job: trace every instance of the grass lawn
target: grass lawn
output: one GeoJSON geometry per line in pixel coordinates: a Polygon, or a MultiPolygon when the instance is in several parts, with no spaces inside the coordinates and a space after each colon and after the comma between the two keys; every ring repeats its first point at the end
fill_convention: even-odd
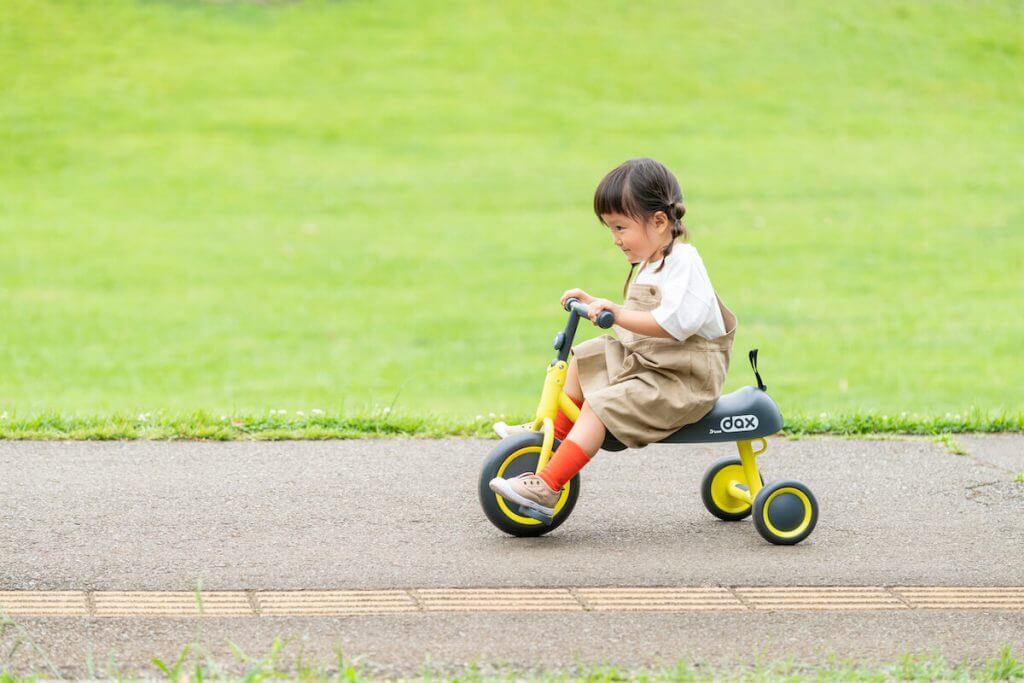
{"type": "Polygon", "coordinates": [[[0,414],[0,433],[40,420],[97,420],[140,415],[261,420],[273,410],[372,420],[385,408],[428,425],[466,425],[491,412],[524,418],[536,405],[554,334],[565,324],[557,297],[570,286],[618,300],[628,267],[589,207],[602,174],[630,156],[654,156],[676,172],[683,187],[689,229],[720,295],[740,320],[726,392],[754,382],[745,351],[759,346],[762,376],[787,418],[824,423],[890,418],[1021,429],[1024,412],[1024,275],[1024,30],[1020,2],[867,2],[829,6],[818,2],[480,2],[244,2],[7,0],[0,4],[0,414]]]}
{"type": "MultiPolygon", "coordinates": [[[[335,648],[335,661],[329,663],[307,655],[298,636],[276,637],[265,652],[245,652],[229,641],[232,657],[218,656],[201,634],[176,652],[153,657],[151,670],[120,661],[117,653],[108,651],[106,660],[86,663],[89,679],[148,680],[158,673],[170,680],[213,680],[258,681],[283,678],[298,681],[347,681],[398,680],[422,683],[481,683],[485,681],[587,683],[635,682],[640,683],[674,683],[736,681],[763,683],[773,681],[801,682],[866,681],[882,683],[890,681],[1024,681],[1024,663],[1011,645],[1004,645],[995,655],[976,661],[951,662],[937,649],[927,653],[906,652],[895,661],[861,661],[832,651],[808,661],[759,655],[754,663],[728,665],[682,658],[661,657],[672,663],[656,667],[638,667],[576,663],[553,667],[525,662],[498,665],[475,658],[464,665],[435,665],[428,656],[422,663],[420,676],[384,676],[362,663],[363,656],[352,657],[339,646],[335,648]]],[[[29,672],[9,669],[0,661],[0,683],[32,682],[62,677],[54,665],[29,672]]],[[[16,621],[0,618],[0,627],[18,628],[16,621]]]]}

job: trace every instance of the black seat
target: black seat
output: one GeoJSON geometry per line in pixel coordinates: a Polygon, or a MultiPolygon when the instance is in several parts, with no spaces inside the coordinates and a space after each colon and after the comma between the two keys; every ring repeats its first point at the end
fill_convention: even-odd
{"type": "MultiPolygon", "coordinates": [[[[754,386],[746,386],[734,392],[721,396],[711,411],[697,422],[684,426],[658,443],[690,443],[733,442],[771,435],[783,428],[783,418],[776,404],[766,392],[754,386]]],[[[601,449],[611,451],[621,451],[627,447],[608,431],[601,449]]]]}

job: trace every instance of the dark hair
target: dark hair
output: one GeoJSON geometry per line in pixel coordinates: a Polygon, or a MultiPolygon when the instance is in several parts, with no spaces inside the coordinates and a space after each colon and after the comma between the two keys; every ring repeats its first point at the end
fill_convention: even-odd
{"type": "MultiPolygon", "coordinates": [[[[664,212],[671,225],[672,239],[662,251],[663,259],[671,253],[677,237],[681,236],[685,242],[688,238],[688,233],[681,220],[686,212],[679,183],[674,175],[661,163],[649,158],[636,158],[624,162],[607,174],[596,188],[594,199],[594,212],[603,225],[602,214],[619,213],[643,222],[650,220],[659,211],[664,212]]],[[[634,262],[627,277],[623,292],[624,297],[636,266],[634,262]]],[[[665,265],[663,261],[654,272],[659,272],[665,265]]]]}

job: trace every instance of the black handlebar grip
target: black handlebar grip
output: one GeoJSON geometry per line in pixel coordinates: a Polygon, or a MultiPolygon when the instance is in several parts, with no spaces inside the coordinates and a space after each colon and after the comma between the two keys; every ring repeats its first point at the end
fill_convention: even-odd
{"type": "Polygon", "coordinates": [[[601,328],[606,329],[611,327],[615,321],[615,317],[613,312],[608,310],[603,310],[597,317],[597,325],[601,328]]]}
{"type": "MultiPolygon", "coordinates": [[[[580,317],[589,318],[589,312],[588,307],[584,304],[580,303],[578,299],[574,298],[570,298],[566,303],[565,307],[567,311],[574,310],[580,317]]],[[[612,326],[615,321],[614,313],[608,310],[603,310],[597,317],[597,325],[601,328],[606,329],[612,326]]]]}

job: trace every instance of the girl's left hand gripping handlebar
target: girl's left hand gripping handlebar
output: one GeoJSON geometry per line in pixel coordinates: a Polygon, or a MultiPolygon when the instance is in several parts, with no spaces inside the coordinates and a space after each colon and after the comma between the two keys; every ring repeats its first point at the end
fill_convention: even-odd
{"type": "MultiPolygon", "coordinates": [[[[589,315],[588,306],[582,303],[576,298],[571,298],[566,301],[565,310],[570,311],[574,311],[581,317],[589,319],[589,315]]],[[[616,320],[613,312],[608,310],[603,310],[597,317],[596,324],[600,327],[606,329],[612,326],[616,320]]]]}

